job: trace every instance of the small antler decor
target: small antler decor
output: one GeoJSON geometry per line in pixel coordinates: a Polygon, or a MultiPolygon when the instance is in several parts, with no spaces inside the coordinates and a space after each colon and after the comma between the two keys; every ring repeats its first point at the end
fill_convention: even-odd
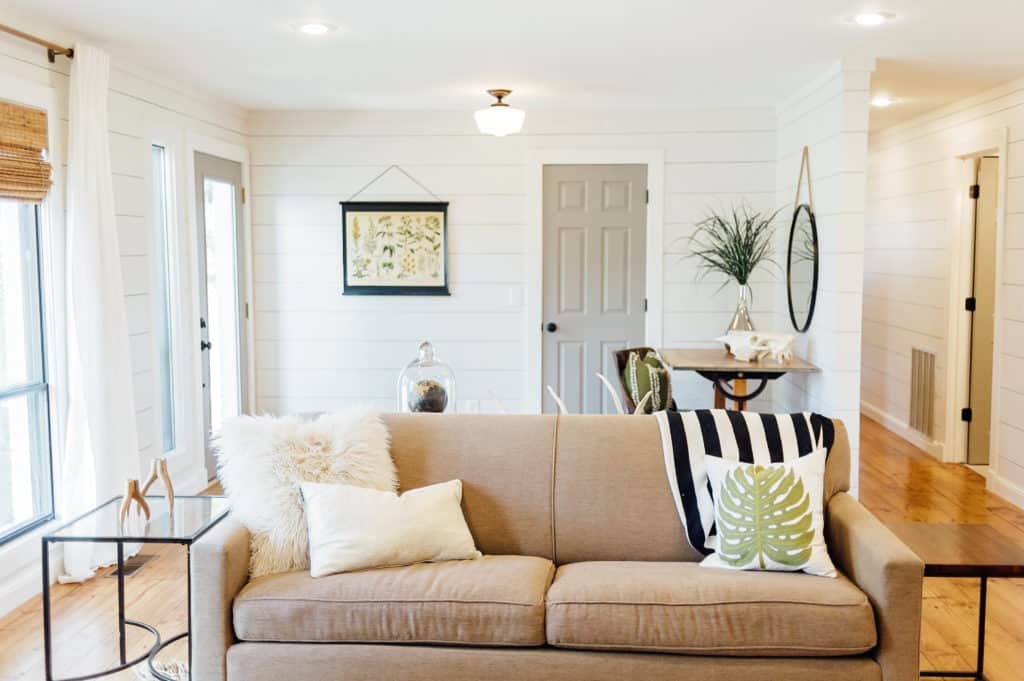
{"type": "Polygon", "coordinates": [[[169,472],[166,458],[160,457],[152,460],[149,475],[141,490],[141,495],[145,497],[151,486],[159,479],[162,483],[165,489],[165,494],[170,508],[173,509],[175,495],[169,472]]]}
{"type": "Polygon", "coordinates": [[[139,480],[134,478],[130,478],[126,480],[126,485],[120,509],[120,522],[123,526],[129,514],[133,503],[137,505],[148,521],[151,515],[149,507],[140,489],[139,480]]]}

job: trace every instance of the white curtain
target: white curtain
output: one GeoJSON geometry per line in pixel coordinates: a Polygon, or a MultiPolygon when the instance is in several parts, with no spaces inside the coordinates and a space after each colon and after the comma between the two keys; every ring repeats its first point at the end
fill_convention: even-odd
{"type": "MultiPolygon", "coordinates": [[[[65,518],[74,517],[123,490],[126,477],[139,477],[140,471],[128,333],[115,213],[108,133],[109,58],[106,53],[87,45],[76,45],[71,67],[67,187],[66,272],[66,307],[68,347],[68,413],[59,507],[65,518]]],[[[64,574],[60,581],[81,581],[91,577],[97,565],[108,563],[111,557],[93,549],[99,545],[72,542],[64,543],[64,574]]]]}

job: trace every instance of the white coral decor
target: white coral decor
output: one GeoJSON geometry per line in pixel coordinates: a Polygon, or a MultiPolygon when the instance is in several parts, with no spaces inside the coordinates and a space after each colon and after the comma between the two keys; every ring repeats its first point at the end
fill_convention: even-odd
{"type": "Polygon", "coordinates": [[[788,362],[793,356],[792,345],[794,341],[794,336],[787,334],[748,332],[734,331],[715,339],[726,345],[732,355],[737,359],[743,361],[759,361],[766,358],[779,362],[788,362]]]}

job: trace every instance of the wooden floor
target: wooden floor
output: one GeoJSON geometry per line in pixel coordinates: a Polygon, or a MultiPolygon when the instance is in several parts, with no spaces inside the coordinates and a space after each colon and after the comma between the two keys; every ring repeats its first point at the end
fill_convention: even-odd
{"type": "MultiPolygon", "coordinates": [[[[863,503],[885,521],[907,520],[991,524],[1010,540],[1024,547],[1024,512],[985,491],[984,479],[964,466],[944,465],[869,420],[862,420],[860,496],[863,503]]],[[[115,580],[101,577],[83,585],[54,587],[55,648],[58,652],[56,674],[70,677],[113,664],[117,646],[115,580]]],[[[925,586],[922,668],[969,669],[973,666],[977,633],[977,580],[927,580],[925,586]]],[[[144,550],[158,556],[128,580],[129,615],[154,624],[165,633],[184,629],[186,620],[184,583],[185,553],[181,547],[169,546],[144,550]]],[[[990,681],[1020,681],[1024,676],[1024,581],[994,580],[990,582],[986,671],[990,681]]],[[[43,678],[40,603],[37,597],[0,621],[0,681],[37,681],[43,678]]],[[[146,635],[131,633],[132,650],[142,651],[146,635]]],[[[184,644],[168,650],[167,658],[182,657],[184,644]]],[[[135,675],[125,671],[111,679],[132,679],[135,675]]]]}

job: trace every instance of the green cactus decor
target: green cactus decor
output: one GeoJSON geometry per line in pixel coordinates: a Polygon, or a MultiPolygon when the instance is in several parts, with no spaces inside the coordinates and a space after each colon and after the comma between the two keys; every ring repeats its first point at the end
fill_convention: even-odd
{"type": "Polygon", "coordinates": [[[623,383],[631,399],[636,406],[640,404],[649,391],[651,396],[644,406],[643,411],[648,414],[666,409],[671,402],[671,383],[669,371],[665,368],[655,352],[648,352],[642,359],[639,352],[630,352],[625,368],[623,378],[623,383]]]}

